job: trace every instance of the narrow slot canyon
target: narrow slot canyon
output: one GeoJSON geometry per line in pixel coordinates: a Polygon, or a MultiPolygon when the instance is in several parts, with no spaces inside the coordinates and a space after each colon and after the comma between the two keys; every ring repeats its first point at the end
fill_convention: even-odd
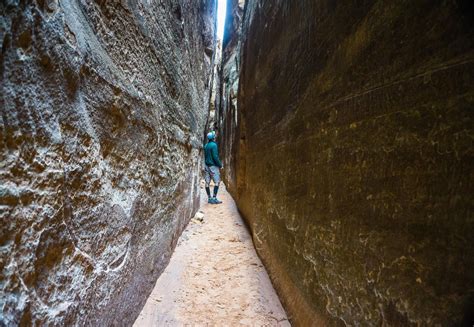
{"type": "Polygon", "coordinates": [[[474,104],[474,3],[469,0],[424,1],[220,0],[3,0],[1,21],[0,186],[0,326],[474,326],[473,112],[474,104]]]}

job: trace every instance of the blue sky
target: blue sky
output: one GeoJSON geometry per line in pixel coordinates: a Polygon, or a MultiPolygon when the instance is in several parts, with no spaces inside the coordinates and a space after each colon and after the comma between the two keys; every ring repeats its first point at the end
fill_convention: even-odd
{"type": "Polygon", "coordinates": [[[221,40],[222,40],[224,28],[226,9],[226,4],[227,0],[217,0],[218,2],[217,22],[217,38],[221,40]]]}

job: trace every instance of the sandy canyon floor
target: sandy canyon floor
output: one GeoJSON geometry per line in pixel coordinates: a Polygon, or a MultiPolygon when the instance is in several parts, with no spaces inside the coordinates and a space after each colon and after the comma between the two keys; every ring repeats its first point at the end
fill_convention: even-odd
{"type": "MultiPolygon", "coordinates": [[[[265,269],[255,251],[251,237],[240,215],[232,198],[222,184],[218,196],[224,203],[217,205],[208,204],[202,200],[200,211],[191,221],[181,237],[169,264],[158,280],[141,313],[133,326],[284,326],[290,326],[286,314],[272,285],[265,269]]],[[[202,190],[201,199],[207,199],[206,193],[202,190]]]]}

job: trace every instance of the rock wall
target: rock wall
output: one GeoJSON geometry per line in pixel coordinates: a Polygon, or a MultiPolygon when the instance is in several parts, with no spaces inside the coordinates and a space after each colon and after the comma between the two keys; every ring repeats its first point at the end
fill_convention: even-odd
{"type": "Polygon", "coordinates": [[[223,48],[221,64],[219,68],[219,95],[216,99],[217,114],[215,119],[218,131],[222,134],[218,138],[219,150],[224,167],[229,167],[229,169],[225,169],[223,177],[231,188],[236,184],[236,165],[234,153],[236,148],[236,143],[239,139],[237,133],[239,132],[236,126],[237,122],[238,110],[237,96],[239,88],[240,61],[242,38],[242,26],[245,0],[228,0],[226,11],[226,23],[223,38],[223,48]]]}
{"type": "Polygon", "coordinates": [[[166,265],[180,233],[197,208],[201,150],[209,98],[209,80],[214,43],[214,1],[80,0],[48,0],[28,1],[2,0],[1,38],[2,46],[1,60],[2,88],[0,130],[1,163],[0,170],[0,310],[0,325],[132,325],[159,275],[166,265]]]}
{"type": "Polygon", "coordinates": [[[295,326],[346,325],[423,326],[469,324],[474,310],[474,221],[472,217],[474,69],[474,7],[471,1],[446,1],[441,4],[430,1],[276,1],[248,1],[245,10],[239,47],[232,49],[224,56],[222,95],[219,121],[224,135],[226,183],[252,230],[255,244],[295,326]],[[241,68],[236,77],[229,65],[235,55],[241,68]],[[237,97],[236,105],[232,104],[231,91],[237,97]]]}

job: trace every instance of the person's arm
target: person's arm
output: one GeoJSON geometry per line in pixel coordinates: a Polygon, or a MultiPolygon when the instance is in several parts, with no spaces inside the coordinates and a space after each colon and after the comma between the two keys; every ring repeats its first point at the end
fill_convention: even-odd
{"type": "Polygon", "coordinates": [[[222,164],[220,160],[219,161],[218,149],[216,144],[211,151],[213,160],[216,165],[220,168],[222,168],[222,164]]]}

